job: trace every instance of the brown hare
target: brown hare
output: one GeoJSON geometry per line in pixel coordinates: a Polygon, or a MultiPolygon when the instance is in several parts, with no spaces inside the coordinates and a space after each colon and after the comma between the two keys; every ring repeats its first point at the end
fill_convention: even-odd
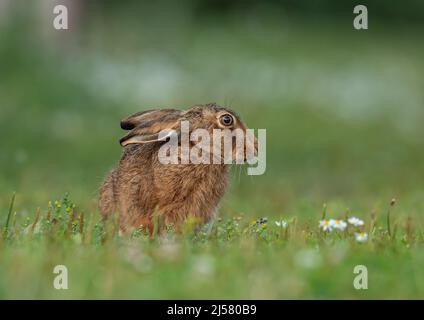
{"type": "MultiPolygon", "coordinates": [[[[233,132],[235,128],[240,132],[246,133],[247,128],[236,113],[213,103],[204,105],[196,105],[185,111],[173,109],[150,110],[134,114],[121,122],[121,127],[126,130],[132,130],[119,141],[124,148],[122,157],[117,167],[105,179],[100,191],[99,206],[102,214],[105,218],[111,214],[119,214],[120,231],[124,232],[141,226],[152,232],[153,228],[153,218],[156,213],[167,224],[173,224],[175,229],[179,230],[185,219],[190,215],[202,222],[206,222],[214,217],[220,200],[224,194],[227,184],[229,168],[228,162],[216,161],[219,163],[187,163],[165,164],[161,162],[158,155],[161,147],[169,138],[168,134],[164,139],[159,133],[164,130],[174,129],[177,136],[177,148],[181,147],[183,142],[180,127],[182,121],[188,121],[191,133],[196,129],[204,129],[212,135],[214,129],[231,129],[222,131],[233,132]]],[[[256,138],[252,135],[244,141],[243,161],[247,160],[247,147],[252,146],[256,153],[257,143],[256,138]]],[[[213,147],[211,153],[212,158],[221,160],[223,151],[213,147]]],[[[238,149],[233,146],[230,160],[234,161],[238,149]]],[[[190,150],[197,146],[192,140],[188,142],[190,150]]],[[[231,144],[235,144],[235,135],[231,139],[231,144]]],[[[181,160],[182,154],[180,150],[177,158],[181,160]]]]}

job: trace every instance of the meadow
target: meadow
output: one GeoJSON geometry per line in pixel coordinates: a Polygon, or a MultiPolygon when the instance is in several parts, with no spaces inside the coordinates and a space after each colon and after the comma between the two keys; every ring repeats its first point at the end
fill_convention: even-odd
{"type": "Polygon", "coordinates": [[[278,12],[219,19],[219,24],[212,16],[199,20],[174,8],[172,24],[165,24],[166,12],[156,12],[155,18],[116,11],[112,19],[99,15],[80,27],[78,34],[71,33],[61,37],[36,32],[27,16],[2,25],[0,33],[0,142],[0,298],[83,299],[87,298],[148,299],[211,299],[323,299],[424,298],[424,144],[423,140],[424,98],[424,51],[421,28],[374,26],[365,32],[354,31],[349,20],[328,23],[281,18],[278,12]],[[118,236],[115,220],[103,224],[97,209],[97,191],[103,178],[119,159],[122,150],[118,142],[124,134],[118,122],[131,113],[155,107],[185,107],[206,102],[215,102],[235,109],[250,127],[267,129],[267,169],[263,176],[247,176],[244,166],[235,166],[231,173],[231,185],[221,204],[219,218],[208,233],[206,225],[199,229],[189,220],[182,234],[167,233],[150,237],[141,230],[124,236],[118,236]],[[365,224],[357,227],[350,224],[343,230],[324,231],[320,224],[321,219],[347,219],[358,216],[365,224]],[[68,290],[55,290],[53,285],[55,265],[65,265],[68,269],[68,290]],[[353,287],[354,269],[359,264],[368,268],[368,290],[358,290],[353,287]],[[358,232],[367,232],[367,239],[357,241],[358,232]]]}

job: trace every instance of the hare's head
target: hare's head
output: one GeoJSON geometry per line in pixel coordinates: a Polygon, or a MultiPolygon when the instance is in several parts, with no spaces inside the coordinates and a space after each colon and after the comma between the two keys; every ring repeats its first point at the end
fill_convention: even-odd
{"type": "Polygon", "coordinates": [[[204,105],[196,105],[185,111],[174,109],[166,109],[150,110],[134,114],[121,122],[121,128],[131,131],[119,141],[123,147],[132,144],[161,143],[168,141],[173,134],[177,136],[179,145],[183,144],[185,140],[191,148],[201,147],[209,146],[208,151],[215,157],[228,161],[245,161],[256,154],[257,146],[257,141],[253,134],[241,120],[239,116],[231,110],[212,103],[204,105]]]}

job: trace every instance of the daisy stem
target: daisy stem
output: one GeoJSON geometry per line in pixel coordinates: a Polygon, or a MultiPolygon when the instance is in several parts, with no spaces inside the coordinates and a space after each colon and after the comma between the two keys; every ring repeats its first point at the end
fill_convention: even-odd
{"type": "Polygon", "coordinates": [[[326,203],[323,204],[322,215],[322,220],[325,220],[326,217],[327,205],[326,203]]]}
{"type": "Polygon", "coordinates": [[[347,208],[344,214],[345,221],[346,220],[348,220],[350,214],[350,210],[351,209],[347,208]]]}

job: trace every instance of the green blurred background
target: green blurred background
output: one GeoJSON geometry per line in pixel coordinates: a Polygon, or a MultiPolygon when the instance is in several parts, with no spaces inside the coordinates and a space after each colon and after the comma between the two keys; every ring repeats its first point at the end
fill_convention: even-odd
{"type": "Polygon", "coordinates": [[[250,127],[267,129],[267,170],[263,176],[247,176],[242,168],[233,170],[232,185],[223,202],[221,213],[226,216],[241,212],[253,217],[317,211],[327,201],[334,211],[348,208],[362,215],[384,206],[391,197],[399,197],[402,211],[421,219],[424,173],[423,122],[424,116],[424,84],[423,1],[365,1],[369,12],[369,29],[358,31],[352,26],[354,1],[175,1],[129,1],[124,4],[108,1],[0,1],[0,208],[6,208],[12,192],[16,191],[18,216],[30,215],[39,206],[44,208],[49,200],[59,198],[66,192],[86,211],[95,210],[98,185],[119,158],[122,150],[117,141],[124,134],[119,127],[119,120],[134,112],[154,107],[186,107],[200,103],[214,102],[231,107],[241,114],[250,127]],[[70,29],[59,31],[53,28],[53,6],[57,4],[68,4],[70,29]]]}

